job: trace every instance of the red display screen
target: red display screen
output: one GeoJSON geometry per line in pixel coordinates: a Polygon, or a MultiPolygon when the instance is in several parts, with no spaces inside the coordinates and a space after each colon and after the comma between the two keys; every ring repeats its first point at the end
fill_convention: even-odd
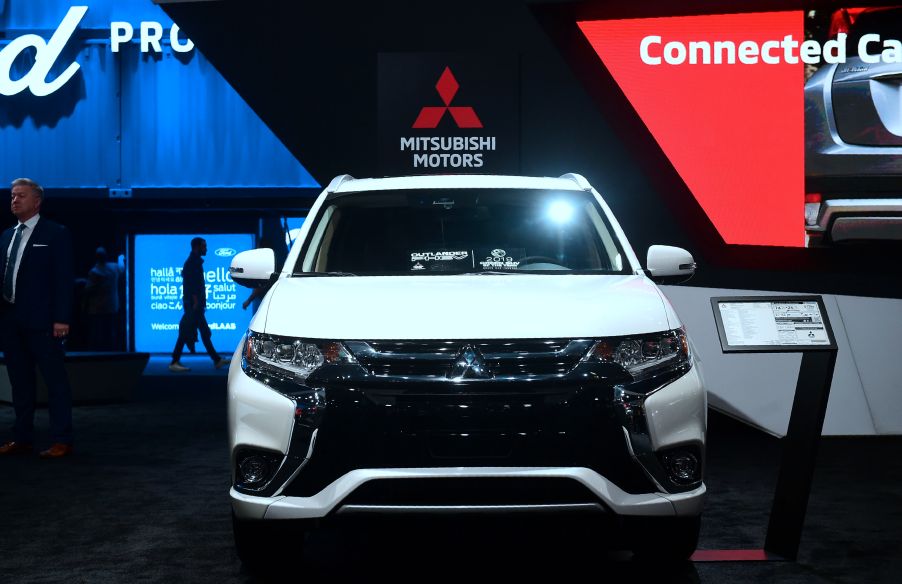
{"type": "Polygon", "coordinates": [[[833,247],[850,243],[902,240],[902,110],[902,7],[856,8],[616,19],[580,18],[577,26],[726,245],[798,247],[833,247]]]}
{"type": "Polygon", "coordinates": [[[757,45],[792,34],[797,40],[803,37],[803,12],[766,13],[586,21],[579,22],[579,27],[727,244],[804,246],[804,173],[803,64],[782,61],[778,64],[748,64],[723,58],[720,63],[703,63],[701,57],[691,64],[688,52],[691,43],[732,41],[737,47],[747,40],[757,45]],[[642,42],[651,36],[645,47],[646,58],[661,60],[658,65],[643,62],[642,42]],[[680,47],[684,50],[685,61],[679,63],[680,47]],[[665,46],[671,63],[664,61],[665,46]]]}

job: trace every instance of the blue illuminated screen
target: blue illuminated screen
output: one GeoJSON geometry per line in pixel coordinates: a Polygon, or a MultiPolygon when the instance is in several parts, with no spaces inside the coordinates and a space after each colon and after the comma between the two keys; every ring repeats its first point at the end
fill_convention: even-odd
{"type": "MultiPolygon", "coordinates": [[[[134,326],[136,351],[172,353],[178,334],[178,324],[183,313],[182,302],[182,267],[191,250],[190,241],[198,235],[135,235],[135,293],[134,326]]],[[[236,253],[254,248],[254,237],[249,234],[226,234],[204,235],[208,250],[204,260],[204,278],[206,283],[207,301],[206,319],[212,331],[212,343],[223,358],[230,356],[242,338],[252,315],[251,309],[243,310],[242,303],[251,291],[235,284],[228,272],[229,263],[236,253]]],[[[205,353],[202,345],[199,341],[195,347],[199,354],[205,353]]]]}

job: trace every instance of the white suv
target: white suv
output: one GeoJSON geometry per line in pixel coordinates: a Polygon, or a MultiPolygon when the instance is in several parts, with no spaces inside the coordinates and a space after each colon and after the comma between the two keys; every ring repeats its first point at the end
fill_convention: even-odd
{"type": "Polygon", "coordinates": [[[707,397],[681,321],[653,281],[688,278],[696,268],[690,253],[675,247],[651,246],[644,270],[606,203],[581,175],[569,174],[556,178],[504,176],[427,176],[355,180],[348,176],[337,177],[316,200],[281,272],[276,272],[271,249],[247,251],[234,257],[230,270],[235,281],[248,286],[271,285],[232,364],[229,376],[229,433],[233,480],[230,492],[237,549],[244,562],[260,561],[272,553],[273,533],[288,524],[313,527],[317,520],[334,515],[392,514],[577,512],[617,519],[635,552],[685,559],[695,550],[705,490],[703,479],[707,397]]]}

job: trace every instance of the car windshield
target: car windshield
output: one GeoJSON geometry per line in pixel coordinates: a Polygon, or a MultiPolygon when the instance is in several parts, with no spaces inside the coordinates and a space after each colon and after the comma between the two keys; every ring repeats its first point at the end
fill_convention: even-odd
{"type": "Polygon", "coordinates": [[[334,273],[360,275],[402,275],[464,273],[627,273],[628,266],[619,243],[596,200],[589,192],[518,189],[437,189],[385,191],[334,195],[324,205],[311,227],[312,234],[295,267],[295,273],[334,273]]]}

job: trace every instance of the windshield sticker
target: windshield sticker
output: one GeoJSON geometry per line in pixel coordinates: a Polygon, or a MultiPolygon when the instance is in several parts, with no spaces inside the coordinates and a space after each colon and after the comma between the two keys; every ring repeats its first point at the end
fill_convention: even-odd
{"type": "Polygon", "coordinates": [[[466,259],[470,257],[468,251],[438,251],[434,252],[417,252],[411,253],[411,262],[422,261],[457,261],[466,259]]]}
{"type": "Polygon", "coordinates": [[[489,251],[477,250],[476,255],[479,256],[484,254],[484,259],[477,263],[485,270],[517,270],[520,263],[519,261],[514,261],[514,255],[521,256],[525,253],[523,249],[513,250],[506,250],[502,248],[494,248],[489,251]]]}
{"type": "Polygon", "coordinates": [[[410,255],[411,266],[410,271],[452,272],[467,271],[473,269],[473,254],[469,251],[443,250],[437,250],[433,251],[424,251],[412,252],[410,255]]]}
{"type": "Polygon", "coordinates": [[[446,210],[449,210],[453,208],[456,202],[454,199],[444,198],[438,200],[434,200],[432,204],[434,206],[440,206],[446,210]]]}

